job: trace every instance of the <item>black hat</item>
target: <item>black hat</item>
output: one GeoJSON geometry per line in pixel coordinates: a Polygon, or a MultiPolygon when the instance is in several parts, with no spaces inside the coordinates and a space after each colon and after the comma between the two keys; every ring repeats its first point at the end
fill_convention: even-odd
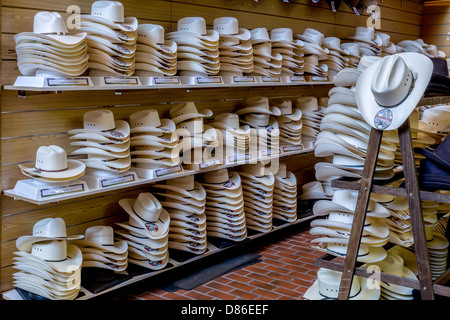
{"type": "Polygon", "coordinates": [[[425,95],[439,94],[440,95],[450,95],[450,81],[447,62],[445,59],[439,58],[431,58],[434,67],[432,76],[430,80],[429,84],[425,92],[425,95]]]}
{"type": "Polygon", "coordinates": [[[330,8],[333,12],[337,12],[337,11],[339,8],[341,1],[342,0],[326,0],[327,3],[330,8]]]}

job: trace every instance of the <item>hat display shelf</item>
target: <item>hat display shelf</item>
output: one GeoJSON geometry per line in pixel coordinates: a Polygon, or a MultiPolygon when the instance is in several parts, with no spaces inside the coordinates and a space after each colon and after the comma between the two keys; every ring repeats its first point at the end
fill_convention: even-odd
{"type": "MultiPolygon", "coordinates": [[[[392,181],[404,178],[405,187],[388,186],[384,183],[374,182],[375,170],[379,156],[384,130],[372,124],[368,144],[367,153],[361,178],[355,181],[349,179],[332,181],[332,187],[357,191],[358,196],[346,254],[343,262],[333,262],[334,256],[327,254],[318,259],[316,264],[320,267],[342,272],[342,276],[337,299],[342,300],[348,300],[352,286],[353,276],[370,277],[373,273],[369,273],[358,264],[358,254],[360,247],[371,194],[393,195],[397,197],[406,198],[409,211],[412,236],[414,240],[414,250],[417,262],[417,279],[381,272],[381,281],[419,290],[422,300],[435,300],[435,294],[450,296],[450,291],[443,284],[447,282],[449,273],[441,270],[441,276],[433,281],[433,276],[436,269],[432,269],[427,242],[430,238],[430,227],[426,227],[424,217],[427,213],[422,207],[421,201],[433,201],[443,203],[450,203],[450,195],[442,193],[420,190],[414,155],[411,120],[407,117],[394,130],[398,132],[403,167],[403,171],[397,174],[392,181]]],[[[412,111],[422,95],[419,95],[409,102],[414,105],[408,106],[412,111]]],[[[427,77],[426,71],[420,80],[425,81],[427,77]]],[[[356,88],[364,82],[360,77],[356,88]]],[[[357,105],[361,110],[361,104],[359,100],[357,105]]],[[[372,67],[372,72],[380,64],[372,67]]],[[[417,88],[422,85],[420,83],[416,83],[417,88]]]]}

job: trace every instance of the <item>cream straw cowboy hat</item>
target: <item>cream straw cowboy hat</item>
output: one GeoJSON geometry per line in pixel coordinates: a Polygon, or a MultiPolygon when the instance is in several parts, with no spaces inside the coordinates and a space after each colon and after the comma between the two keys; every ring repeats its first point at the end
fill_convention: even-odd
{"type": "Polygon", "coordinates": [[[250,97],[245,99],[245,103],[246,107],[241,109],[239,109],[235,112],[239,115],[241,115],[251,113],[262,113],[266,114],[279,116],[281,113],[278,107],[272,106],[270,105],[269,100],[267,97],[257,96],[253,96],[255,97],[250,97]]]}
{"type": "Polygon", "coordinates": [[[124,17],[124,8],[121,2],[115,1],[95,1],[91,7],[91,15],[81,15],[81,21],[87,21],[103,25],[108,27],[114,30],[115,29],[128,32],[132,32],[137,30],[138,26],[138,22],[136,18],[132,17],[124,17]]]}
{"type": "Polygon", "coordinates": [[[168,119],[160,119],[159,115],[157,110],[151,109],[139,111],[130,114],[129,119],[130,128],[130,133],[152,133],[156,134],[171,133],[175,131],[176,127],[172,120],[168,119]]]}
{"type": "Polygon", "coordinates": [[[86,229],[85,234],[84,240],[79,240],[71,242],[81,248],[84,253],[84,248],[90,248],[95,249],[102,252],[112,253],[118,255],[124,254],[128,248],[126,241],[115,241],[114,236],[114,231],[112,227],[108,226],[98,226],[93,226],[86,229]]]}
{"type": "Polygon", "coordinates": [[[152,187],[171,191],[178,193],[182,196],[187,197],[191,197],[196,200],[201,201],[205,200],[206,194],[205,190],[199,182],[195,181],[193,176],[187,176],[166,180],[166,184],[156,184],[152,187]]]}
{"type": "Polygon", "coordinates": [[[169,111],[170,117],[175,124],[194,118],[198,118],[209,117],[213,115],[212,111],[208,109],[204,109],[200,111],[198,111],[194,103],[195,102],[187,102],[185,103],[179,104],[173,107],[169,111]]]}
{"type": "Polygon", "coordinates": [[[245,41],[250,40],[251,34],[249,30],[243,28],[239,28],[238,21],[235,17],[220,17],[214,19],[213,24],[213,30],[216,30],[219,34],[220,38],[221,37],[229,38],[227,37],[236,38],[240,40],[245,41]]]}
{"type": "Polygon", "coordinates": [[[431,60],[427,57],[421,54],[408,52],[385,57],[381,60],[373,64],[365,70],[358,80],[356,87],[356,98],[359,110],[368,124],[375,129],[384,130],[394,130],[401,126],[406,120],[412,112],[421,98],[429,82],[433,68],[431,60]],[[365,91],[364,98],[360,93],[365,91]]]}

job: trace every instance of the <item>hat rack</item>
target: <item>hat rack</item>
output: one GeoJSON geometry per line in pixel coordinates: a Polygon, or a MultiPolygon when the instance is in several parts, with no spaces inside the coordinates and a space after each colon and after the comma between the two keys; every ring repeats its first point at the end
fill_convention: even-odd
{"type": "Polygon", "coordinates": [[[357,254],[361,240],[366,214],[371,193],[385,194],[408,198],[414,244],[414,250],[417,258],[418,274],[418,280],[409,279],[381,272],[377,280],[408,287],[419,290],[423,300],[435,300],[435,294],[450,297],[450,287],[443,286],[450,278],[450,269],[446,270],[440,277],[432,281],[424,228],[421,201],[436,201],[444,203],[450,203],[450,195],[420,190],[419,186],[414,158],[409,119],[398,129],[403,166],[403,173],[405,180],[405,188],[390,187],[374,184],[373,179],[382,137],[383,131],[375,129],[371,130],[366,158],[362,177],[359,181],[337,180],[332,180],[332,187],[354,190],[359,190],[358,199],[356,205],[354,221],[352,225],[347,252],[343,262],[331,261],[337,257],[327,254],[317,259],[316,264],[320,267],[342,272],[339,295],[338,300],[348,300],[352,281],[354,275],[369,278],[374,276],[373,272],[359,266],[357,262],[357,254]]]}

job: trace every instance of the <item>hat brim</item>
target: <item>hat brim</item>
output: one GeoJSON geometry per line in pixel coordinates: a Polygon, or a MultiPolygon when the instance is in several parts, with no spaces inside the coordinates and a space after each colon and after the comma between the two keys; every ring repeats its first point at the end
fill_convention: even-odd
{"type": "Polygon", "coordinates": [[[86,167],[84,163],[78,160],[67,160],[67,165],[68,165],[67,169],[60,171],[50,172],[46,171],[42,171],[33,167],[27,167],[23,165],[19,164],[19,167],[24,175],[35,177],[39,177],[45,179],[49,179],[62,180],[67,181],[76,179],[80,177],[85,171],[86,167]]]}
{"type": "Polygon", "coordinates": [[[129,32],[133,32],[137,30],[138,26],[138,22],[137,18],[133,17],[125,17],[123,22],[113,22],[107,19],[98,16],[90,15],[80,15],[81,21],[93,22],[107,26],[108,28],[115,29],[119,29],[123,31],[129,32]]]}

